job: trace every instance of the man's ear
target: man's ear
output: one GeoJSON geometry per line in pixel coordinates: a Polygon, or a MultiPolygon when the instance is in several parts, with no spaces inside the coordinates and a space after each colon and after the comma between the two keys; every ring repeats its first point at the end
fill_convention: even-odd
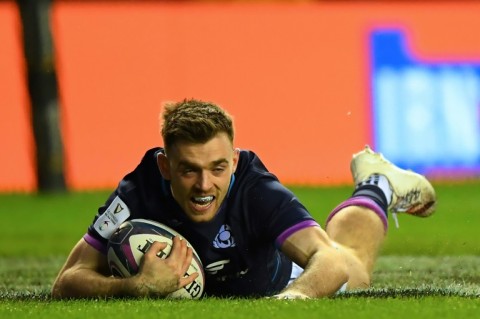
{"type": "Polygon", "coordinates": [[[232,151],[234,151],[233,158],[233,172],[235,172],[238,164],[240,153],[240,149],[238,148],[236,148],[232,151]]]}
{"type": "Polygon", "coordinates": [[[169,162],[167,156],[164,154],[159,152],[157,156],[157,165],[161,174],[162,175],[164,179],[169,180],[171,179],[170,168],[169,162]]]}

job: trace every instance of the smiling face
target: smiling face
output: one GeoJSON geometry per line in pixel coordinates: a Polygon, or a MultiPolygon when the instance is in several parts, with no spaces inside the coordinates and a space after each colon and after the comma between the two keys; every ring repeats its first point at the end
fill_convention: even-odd
{"type": "Polygon", "coordinates": [[[220,132],[205,143],[176,142],[168,151],[168,155],[160,154],[157,160],[159,168],[164,178],[170,180],[173,197],[181,207],[188,218],[194,222],[207,222],[213,219],[227,195],[232,175],[237,166],[239,154],[239,149],[233,149],[233,145],[226,133],[220,132]]]}

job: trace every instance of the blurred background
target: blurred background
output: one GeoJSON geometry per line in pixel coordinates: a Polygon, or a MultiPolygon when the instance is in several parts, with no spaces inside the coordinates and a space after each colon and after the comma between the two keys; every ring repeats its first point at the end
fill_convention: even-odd
{"type": "Polygon", "coordinates": [[[473,179],[480,175],[480,2],[474,1],[122,1],[0,0],[0,192],[34,192],[38,190],[81,190],[113,188],[122,177],[136,166],[147,148],[162,145],[159,133],[159,115],[163,102],[194,98],[218,103],[234,116],[236,131],[236,147],[252,149],[284,183],[295,185],[338,185],[351,183],[349,164],[352,155],[368,144],[401,167],[415,169],[437,180],[473,179]]]}

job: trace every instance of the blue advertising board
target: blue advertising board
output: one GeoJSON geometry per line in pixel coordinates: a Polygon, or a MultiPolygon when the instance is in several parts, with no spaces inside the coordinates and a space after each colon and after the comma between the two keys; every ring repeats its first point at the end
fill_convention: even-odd
{"type": "Polygon", "coordinates": [[[409,168],[425,173],[453,176],[458,175],[477,175],[480,171],[480,58],[476,61],[439,60],[431,61],[414,55],[408,45],[408,31],[403,29],[376,29],[370,33],[372,109],[374,143],[377,151],[381,152],[393,162],[402,167],[409,168]]]}

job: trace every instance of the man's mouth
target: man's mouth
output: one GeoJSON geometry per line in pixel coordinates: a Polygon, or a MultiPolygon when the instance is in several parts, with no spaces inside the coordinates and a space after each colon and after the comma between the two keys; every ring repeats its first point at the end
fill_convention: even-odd
{"type": "Polygon", "coordinates": [[[206,207],[212,203],[214,201],[215,197],[216,196],[210,195],[208,196],[195,196],[191,197],[191,200],[194,205],[198,207],[206,207]]]}

